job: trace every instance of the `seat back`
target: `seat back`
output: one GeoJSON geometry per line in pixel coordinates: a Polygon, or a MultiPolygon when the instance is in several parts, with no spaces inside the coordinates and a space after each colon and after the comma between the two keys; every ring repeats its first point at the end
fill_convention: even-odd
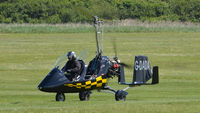
{"type": "Polygon", "coordinates": [[[86,68],[85,64],[83,60],[77,60],[80,62],[81,66],[80,76],[80,80],[84,80],[83,79],[86,73],[87,67],[86,68]]]}
{"type": "Polygon", "coordinates": [[[98,57],[96,57],[91,61],[90,61],[87,71],[87,75],[89,75],[98,74],[100,69],[100,64],[101,66],[100,62],[101,63],[98,57]]]}
{"type": "Polygon", "coordinates": [[[83,60],[78,60],[81,65],[81,68],[80,71],[81,69],[80,74],[83,72],[85,65],[85,64],[83,60]]]}

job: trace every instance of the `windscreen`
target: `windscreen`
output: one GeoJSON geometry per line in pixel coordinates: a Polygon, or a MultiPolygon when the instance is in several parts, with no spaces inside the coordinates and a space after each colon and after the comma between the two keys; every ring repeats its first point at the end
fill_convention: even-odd
{"type": "Polygon", "coordinates": [[[58,59],[54,67],[54,68],[58,68],[59,70],[63,70],[62,69],[65,65],[68,60],[67,53],[66,53],[62,55],[58,58],[58,59]]]}
{"type": "Polygon", "coordinates": [[[88,53],[88,51],[87,50],[83,50],[79,55],[80,56],[76,58],[78,58],[78,60],[82,60],[86,63],[87,63],[88,53]]]}

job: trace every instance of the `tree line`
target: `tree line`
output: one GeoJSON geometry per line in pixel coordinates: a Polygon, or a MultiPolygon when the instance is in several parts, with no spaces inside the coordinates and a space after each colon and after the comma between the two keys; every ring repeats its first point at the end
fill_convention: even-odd
{"type": "Polygon", "coordinates": [[[185,21],[194,22],[200,22],[200,0],[0,0],[0,23],[49,23],[53,24],[58,23],[79,22],[83,23],[92,21],[91,15],[96,15],[103,19],[108,21],[112,20],[133,19],[138,19],[142,21],[158,21],[162,20],[171,21],[178,21],[187,22],[185,21]]]}

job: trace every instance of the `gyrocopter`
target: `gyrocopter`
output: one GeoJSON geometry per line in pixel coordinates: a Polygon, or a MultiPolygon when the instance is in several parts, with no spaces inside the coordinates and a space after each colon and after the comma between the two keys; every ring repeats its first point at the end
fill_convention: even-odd
{"type": "Polygon", "coordinates": [[[81,57],[77,58],[81,65],[81,73],[78,80],[74,81],[69,80],[65,75],[62,69],[64,65],[62,64],[66,63],[66,55],[61,56],[57,62],[56,63],[54,67],[47,75],[38,86],[38,88],[40,91],[57,93],[56,94],[56,101],[65,101],[65,94],[63,93],[79,93],[79,99],[82,101],[89,100],[91,92],[91,90],[107,90],[110,92],[115,94],[115,100],[118,101],[125,100],[128,93],[126,91],[128,88],[143,85],[149,85],[158,84],[159,82],[158,66],[153,66],[152,70],[147,56],[143,56],[141,55],[135,56],[135,60],[133,68],[134,70],[133,79],[131,83],[126,83],[125,80],[124,69],[127,65],[125,63],[121,63],[116,54],[112,60],[107,57],[108,56],[103,56],[103,21],[100,21],[97,16],[94,16],[94,24],[96,36],[96,43],[97,49],[95,58],[90,61],[88,65],[86,65],[84,61],[81,57]],[[124,89],[120,90],[116,90],[108,86],[108,78],[118,77],[118,81],[119,85],[127,85],[128,87],[124,89]],[[152,79],[152,82],[146,82],[151,79],[152,79]]]}

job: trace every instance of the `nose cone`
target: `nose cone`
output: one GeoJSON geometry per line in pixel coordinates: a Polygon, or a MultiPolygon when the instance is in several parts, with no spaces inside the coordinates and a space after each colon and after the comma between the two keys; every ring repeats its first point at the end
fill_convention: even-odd
{"type": "Polygon", "coordinates": [[[53,92],[58,89],[57,88],[57,87],[64,84],[65,83],[69,81],[65,76],[64,73],[63,73],[57,68],[53,68],[49,74],[48,72],[48,74],[42,81],[38,86],[38,89],[41,91],[49,92],[53,92]]]}
{"type": "Polygon", "coordinates": [[[44,81],[43,83],[44,79],[38,86],[38,89],[41,91],[43,91],[44,87],[45,89],[44,81]]]}

